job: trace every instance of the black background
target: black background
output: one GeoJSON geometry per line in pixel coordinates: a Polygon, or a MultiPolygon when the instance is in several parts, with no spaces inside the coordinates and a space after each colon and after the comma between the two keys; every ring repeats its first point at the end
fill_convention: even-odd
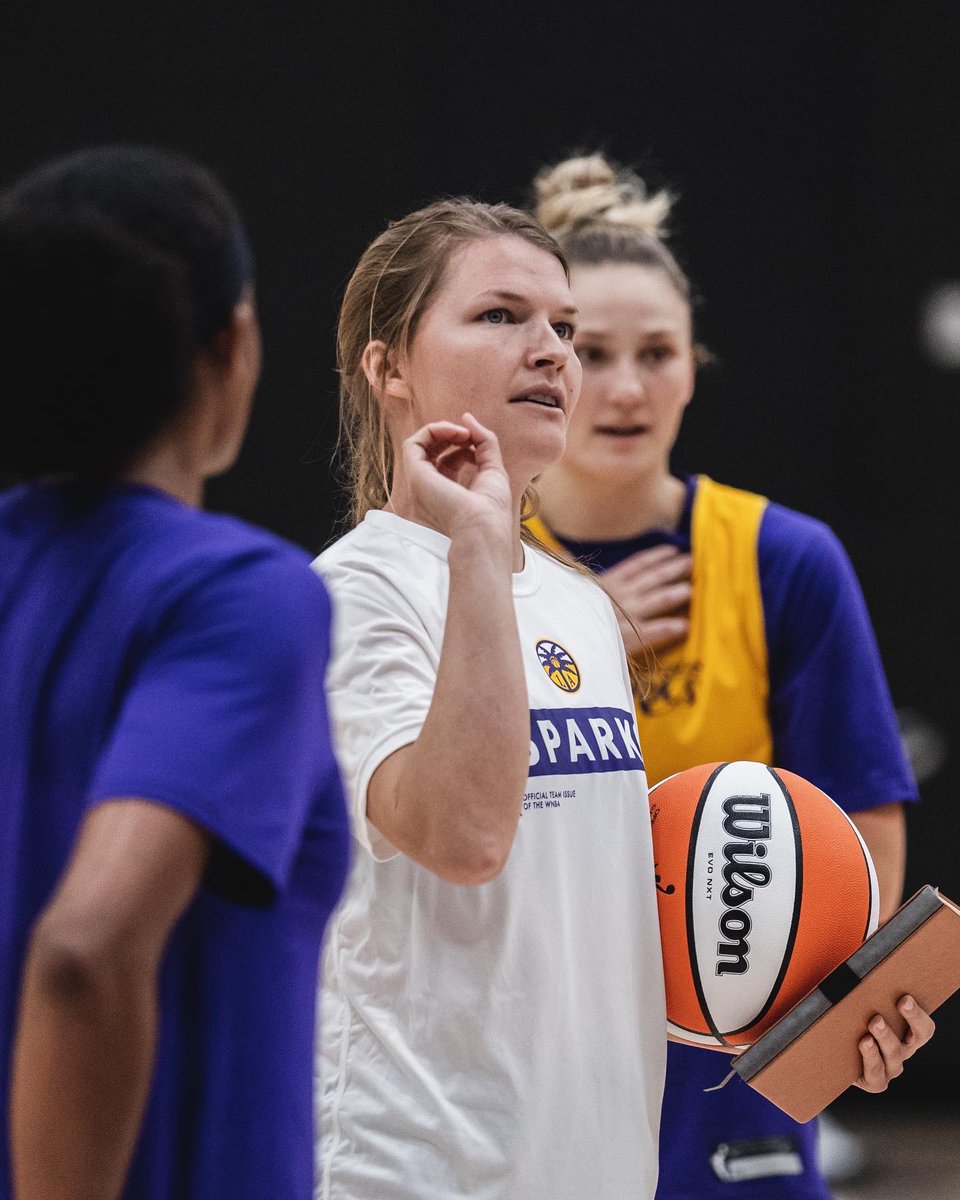
{"type": "MultiPolygon", "coordinates": [[[[827,520],[843,538],[864,585],[898,706],[919,714],[947,737],[947,761],[924,782],[924,804],[912,817],[908,887],[931,881],[960,899],[960,822],[950,745],[958,720],[956,615],[960,550],[955,474],[960,375],[926,360],[919,335],[920,313],[930,287],[960,277],[960,33],[951,3],[750,4],[721,0],[666,4],[373,6],[300,0],[241,8],[209,0],[55,5],[14,0],[0,14],[0,176],[4,183],[45,157],[102,141],[143,141],[185,150],[214,167],[240,200],[257,252],[266,362],[254,423],[238,466],[210,489],[209,500],[317,550],[331,537],[340,507],[331,468],[337,413],[332,346],[338,298],[357,256],[386,221],[443,192],[523,202],[534,169],[576,148],[602,148],[679,192],[674,245],[701,293],[700,332],[720,360],[702,379],[675,455],[674,465],[757,490],[827,520]]],[[[917,1059],[897,1088],[904,1098],[943,1089],[960,1066],[960,1004],[950,1002],[935,1049],[917,1059]]]]}

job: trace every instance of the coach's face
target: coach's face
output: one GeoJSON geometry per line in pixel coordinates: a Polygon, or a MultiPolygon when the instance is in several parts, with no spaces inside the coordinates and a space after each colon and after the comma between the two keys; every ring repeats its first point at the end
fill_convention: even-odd
{"type": "Polygon", "coordinates": [[[405,437],[429,421],[458,420],[468,411],[498,436],[505,466],[513,482],[524,484],[563,454],[567,424],[580,392],[581,368],[573,349],[576,312],[562,264],[553,254],[515,235],[484,237],[459,248],[451,256],[436,296],[423,314],[408,354],[388,387],[394,437],[405,437]]]}

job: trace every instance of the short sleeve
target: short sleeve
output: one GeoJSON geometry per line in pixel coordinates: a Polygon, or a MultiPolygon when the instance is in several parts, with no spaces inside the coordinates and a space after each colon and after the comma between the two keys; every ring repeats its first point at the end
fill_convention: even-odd
{"type": "Polygon", "coordinates": [[[329,653],[330,606],[326,591],[304,558],[285,552],[254,553],[210,569],[159,613],[137,654],[111,735],[91,784],[90,804],[119,796],[141,796],[175,809],[209,831],[217,843],[210,863],[217,887],[234,898],[259,903],[285,888],[312,806],[322,790],[335,795],[338,786],[323,685],[329,653]]]}
{"type": "Polygon", "coordinates": [[[371,562],[335,562],[323,556],[313,564],[326,581],[334,602],[334,652],[327,683],[335,741],[357,841],[378,861],[386,861],[400,852],[367,820],[367,786],[378,766],[397,750],[417,740],[432,702],[439,665],[439,644],[432,639],[427,624],[410,599],[410,580],[402,590],[385,571],[379,571],[371,562]]]}
{"type": "Polygon", "coordinates": [[[812,780],[849,812],[891,803],[916,800],[916,785],[904,752],[892,701],[865,601],[849,559],[836,536],[822,523],[772,504],[764,514],[759,537],[758,553],[770,672],[770,710],[776,763],[812,780]]]}

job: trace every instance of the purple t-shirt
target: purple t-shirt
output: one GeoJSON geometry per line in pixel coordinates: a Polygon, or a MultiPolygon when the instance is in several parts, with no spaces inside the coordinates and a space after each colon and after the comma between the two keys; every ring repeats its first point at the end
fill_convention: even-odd
{"type": "MultiPolygon", "coordinates": [[[[823,523],[771,502],[762,516],[757,551],[769,670],[769,710],[775,764],[813,781],[848,812],[917,799],[916,785],[904,753],[873,630],[855,573],[838,539],[823,523]]],[[[703,1093],[723,1080],[730,1061],[721,1053],[670,1043],[661,1129],[659,1200],[721,1200],[829,1200],[830,1193],[816,1166],[816,1122],[801,1126],[735,1077],[719,1092],[703,1093]]],[[[667,543],[689,552],[696,479],[690,477],[683,516],[677,531],[654,531],[629,540],[601,542],[563,542],[572,553],[601,572],[640,550],[667,543]]]]}
{"type": "MultiPolygon", "coordinates": [[[[2,1095],[7,1098],[18,992],[28,932],[61,875],[81,821],[92,805],[113,797],[146,797],[176,810],[211,832],[214,847],[201,889],[172,934],[161,973],[159,1038],[151,1092],[125,1195],[138,1200],[302,1200],[312,1194],[312,1059],[318,955],[325,922],[342,889],[350,853],[347,817],[330,739],[324,689],[330,614],[328,597],[301,550],[238,521],[193,510],[154,489],[114,488],[92,507],[76,508],[60,486],[29,486],[0,495],[0,1015],[2,1095]]],[[[4,1100],[0,1146],[0,1198],[10,1197],[7,1104],[4,1100]]]]}

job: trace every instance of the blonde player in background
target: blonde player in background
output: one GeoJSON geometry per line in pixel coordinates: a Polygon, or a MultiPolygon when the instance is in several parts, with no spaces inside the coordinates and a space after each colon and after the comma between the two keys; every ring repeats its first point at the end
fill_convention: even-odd
{"type": "MultiPolygon", "coordinates": [[[[916,787],[904,756],[873,632],[853,570],[837,538],[822,524],[750,493],[670,471],[670,455],[696,379],[698,348],[694,340],[690,283],[663,240],[671,199],[663,193],[650,198],[641,179],[596,155],[567,160],[537,177],[537,216],[561,243],[572,266],[571,288],[581,316],[575,345],[585,371],[581,401],[569,429],[565,456],[537,481],[542,507],[529,526],[546,545],[593,566],[658,657],[648,690],[637,696],[638,720],[650,784],[698,763],[743,758],[774,764],[810,778],[850,813],[871,849],[880,883],[883,920],[900,902],[905,854],[903,804],[916,799],[916,787]]],[[[830,1194],[816,1163],[816,1123],[800,1126],[736,1078],[721,1092],[704,1093],[722,1074],[713,1053],[675,1044],[669,1048],[658,1199],[782,1197],[822,1200],[830,1194]]],[[[886,1072],[898,1074],[903,1048],[887,1028],[863,1040],[864,1084],[873,1090],[886,1072]]],[[[635,628],[624,618],[620,623],[629,652],[641,652],[635,628]]],[[[911,1033],[906,1048],[912,1054],[921,1035],[911,1033]]]]}

